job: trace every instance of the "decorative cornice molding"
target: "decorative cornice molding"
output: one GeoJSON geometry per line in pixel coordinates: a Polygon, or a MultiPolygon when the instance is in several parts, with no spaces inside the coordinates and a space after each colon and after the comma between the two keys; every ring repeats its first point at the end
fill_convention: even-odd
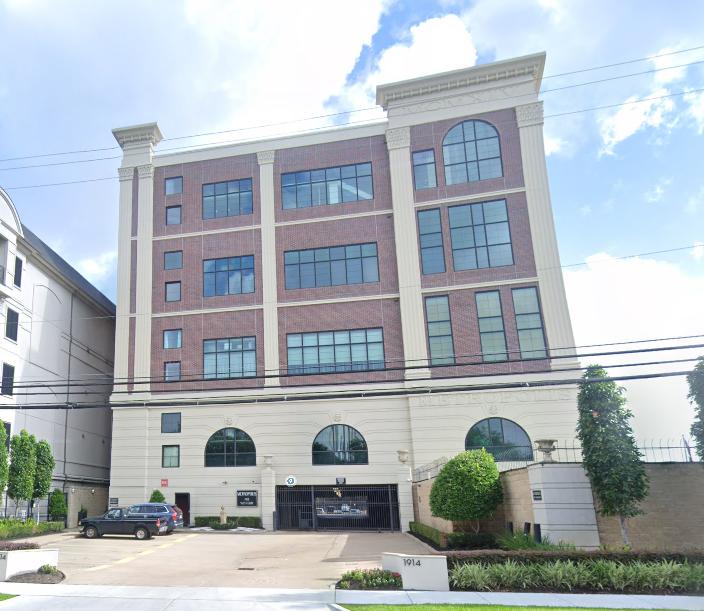
{"type": "Polygon", "coordinates": [[[145,178],[149,178],[153,179],[154,175],[154,166],[151,164],[147,164],[145,165],[137,166],[138,173],[139,179],[145,178]]]}
{"type": "Polygon", "coordinates": [[[133,179],[134,169],[133,167],[118,168],[119,181],[125,181],[133,179]]]}
{"type": "Polygon", "coordinates": [[[272,164],[274,163],[275,155],[275,151],[266,151],[262,152],[258,152],[257,157],[259,165],[272,164]]]}
{"type": "Polygon", "coordinates": [[[532,104],[520,106],[516,106],[516,112],[518,127],[520,128],[535,125],[540,125],[544,123],[543,112],[543,101],[539,101],[532,104]]]}
{"type": "Polygon", "coordinates": [[[132,148],[147,144],[152,147],[157,145],[161,141],[163,137],[156,123],[147,124],[115,129],[112,132],[119,145],[124,149],[125,147],[132,148]]]}
{"type": "Polygon", "coordinates": [[[403,127],[394,129],[386,130],[386,139],[388,150],[400,148],[410,147],[410,127],[403,127]]]}

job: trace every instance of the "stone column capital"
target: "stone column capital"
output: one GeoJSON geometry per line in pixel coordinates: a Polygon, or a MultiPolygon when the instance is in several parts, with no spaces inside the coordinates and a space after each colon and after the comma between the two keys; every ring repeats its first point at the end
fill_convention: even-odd
{"type": "Polygon", "coordinates": [[[133,167],[122,167],[118,169],[119,181],[121,182],[133,179],[134,169],[133,167]]]}
{"type": "Polygon", "coordinates": [[[401,127],[403,128],[398,128],[386,130],[386,139],[388,150],[400,148],[410,147],[410,127],[401,127]]]}
{"type": "Polygon", "coordinates": [[[543,101],[538,101],[538,102],[526,105],[516,107],[516,112],[518,127],[520,128],[535,125],[540,125],[544,123],[543,112],[543,101]]]}
{"type": "Polygon", "coordinates": [[[147,164],[138,166],[137,165],[138,175],[140,179],[145,178],[152,178],[153,180],[154,174],[154,166],[151,164],[147,164]]]}
{"type": "Polygon", "coordinates": [[[266,151],[262,152],[258,152],[257,157],[259,165],[272,164],[274,163],[275,155],[275,151],[266,151]]]}

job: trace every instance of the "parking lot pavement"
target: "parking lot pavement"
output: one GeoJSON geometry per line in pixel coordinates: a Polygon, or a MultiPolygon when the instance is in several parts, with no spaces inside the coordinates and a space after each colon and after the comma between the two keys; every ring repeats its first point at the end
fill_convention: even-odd
{"type": "Polygon", "coordinates": [[[290,532],[228,533],[194,532],[184,529],[167,535],[140,542],[132,537],[106,536],[99,539],[65,537],[42,546],[60,549],[59,568],[68,576],[63,584],[107,585],[275,588],[299,588],[324,589],[336,582],[342,573],[353,568],[369,568],[381,566],[381,552],[424,554],[426,550],[415,540],[399,533],[312,533],[290,532]]]}

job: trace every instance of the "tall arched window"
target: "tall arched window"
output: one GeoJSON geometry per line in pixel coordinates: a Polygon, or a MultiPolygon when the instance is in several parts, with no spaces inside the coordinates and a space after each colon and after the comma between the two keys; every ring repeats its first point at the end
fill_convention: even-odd
{"type": "Polygon", "coordinates": [[[533,459],[532,444],[526,432],[514,422],[501,418],[489,418],[476,423],[468,432],[465,442],[465,450],[472,450],[484,448],[493,455],[496,461],[528,461],[533,459]]]}
{"type": "Polygon", "coordinates": [[[368,454],[366,442],[361,434],[355,429],[346,425],[332,425],[323,429],[316,437],[313,444],[312,453],[313,465],[334,465],[357,464],[368,464],[368,454]]]}
{"type": "Polygon", "coordinates": [[[457,184],[495,178],[503,176],[499,138],[497,130],[490,124],[483,121],[466,121],[453,127],[446,135],[443,141],[443,153],[445,172],[445,180],[447,185],[457,184]]]}
{"type": "Polygon", "coordinates": [[[208,441],[205,448],[205,467],[217,467],[256,466],[256,451],[254,442],[248,434],[238,428],[224,428],[213,434],[208,441]]]}

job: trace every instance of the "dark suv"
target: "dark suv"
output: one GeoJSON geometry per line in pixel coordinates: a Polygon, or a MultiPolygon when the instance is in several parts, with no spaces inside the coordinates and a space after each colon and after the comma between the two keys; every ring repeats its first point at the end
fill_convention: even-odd
{"type": "MultiPolygon", "coordinates": [[[[159,518],[167,521],[167,529],[166,534],[171,533],[177,526],[178,514],[168,503],[143,503],[129,507],[128,512],[130,518],[159,518]]],[[[180,525],[184,524],[181,517],[180,525]]]]}

